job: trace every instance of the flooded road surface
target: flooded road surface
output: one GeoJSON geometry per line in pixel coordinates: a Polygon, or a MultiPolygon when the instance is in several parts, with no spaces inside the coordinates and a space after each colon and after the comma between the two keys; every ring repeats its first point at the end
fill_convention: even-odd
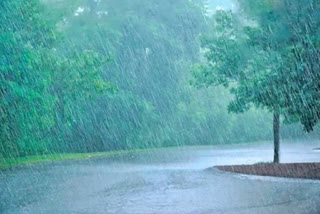
{"type": "MultiPolygon", "coordinates": [[[[100,158],[72,161],[59,161],[28,166],[18,167],[12,170],[0,172],[0,213],[35,213],[84,213],[118,213],[122,214],[149,213],[177,213],[204,214],[208,213],[231,214],[251,214],[278,213],[285,214],[304,213],[320,214],[320,181],[276,178],[253,176],[247,176],[219,171],[208,167],[223,164],[244,164],[268,161],[272,160],[272,142],[266,144],[229,146],[183,147],[184,148],[163,149],[125,155],[112,158],[100,158]]],[[[316,143],[294,144],[282,144],[282,162],[305,162],[320,161],[320,152],[312,149],[320,146],[316,143]]]]}

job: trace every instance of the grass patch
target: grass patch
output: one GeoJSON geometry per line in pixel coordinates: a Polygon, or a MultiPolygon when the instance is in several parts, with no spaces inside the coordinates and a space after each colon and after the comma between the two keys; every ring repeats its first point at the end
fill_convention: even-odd
{"type": "Polygon", "coordinates": [[[31,164],[49,161],[62,160],[81,159],[97,157],[104,157],[117,155],[135,153],[139,152],[146,151],[146,149],[137,149],[133,150],[127,150],[109,151],[105,152],[85,153],[66,153],[52,154],[44,155],[30,156],[13,158],[5,159],[0,160],[0,170],[8,169],[9,168],[15,166],[22,165],[31,164]]]}

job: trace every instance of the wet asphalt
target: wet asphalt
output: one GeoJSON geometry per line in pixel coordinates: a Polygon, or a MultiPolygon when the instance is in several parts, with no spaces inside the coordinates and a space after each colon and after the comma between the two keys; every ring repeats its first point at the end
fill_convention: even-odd
{"type": "MultiPolygon", "coordinates": [[[[222,172],[211,167],[215,165],[238,164],[244,164],[272,161],[272,143],[255,144],[226,146],[187,147],[154,150],[111,157],[104,157],[67,161],[57,161],[16,167],[10,170],[0,172],[0,213],[6,214],[17,213],[43,214],[59,213],[81,213],[85,214],[106,213],[128,214],[153,213],[158,214],[168,213],[205,214],[209,213],[226,214],[278,214],[320,214],[320,181],[252,176],[222,172]]],[[[312,149],[320,146],[319,142],[282,144],[282,162],[307,162],[320,161],[320,151],[312,149]]]]}

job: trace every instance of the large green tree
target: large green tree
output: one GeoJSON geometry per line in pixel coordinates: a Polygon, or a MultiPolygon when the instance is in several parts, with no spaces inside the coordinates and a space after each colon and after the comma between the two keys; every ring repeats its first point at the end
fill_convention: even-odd
{"type": "Polygon", "coordinates": [[[279,163],[280,125],[280,114],[283,114],[287,122],[300,121],[307,131],[311,130],[319,118],[319,74],[318,70],[319,66],[315,59],[319,56],[319,40],[316,35],[319,31],[319,21],[318,12],[319,4],[312,0],[300,1],[277,1],[266,0],[262,1],[240,1],[240,7],[245,13],[235,14],[230,11],[217,11],[214,20],[214,33],[203,40],[202,46],[205,51],[205,57],[207,61],[204,65],[197,65],[194,70],[194,75],[199,85],[223,85],[231,88],[231,92],[234,96],[234,100],[229,104],[229,110],[235,112],[242,112],[248,110],[252,104],[258,107],[266,108],[273,113],[274,145],[274,162],[279,163]]]}
{"type": "Polygon", "coordinates": [[[0,132],[1,153],[3,156],[12,155],[19,155],[26,154],[33,148],[39,151],[45,150],[44,142],[40,142],[46,140],[44,134],[53,123],[51,112],[54,98],[48,91],[51,75],[50,68],[51,60],[50,56],[52,51],[50,49],[55,39],[55,36],[50,25],[46,25],[44,20],[39,19],[39,11],[40,7],[37,1],[1,1],[0,6],[0,65],[0,121],[1,119],[0,132]]]}
{"type": "Polygon", "coordinates": [[[107,57],[100,56],[92,51],[85,51],[74,53],[66,48],[64,54],[59,53],[55,50],[59,43],[59,35],[56,30],[56,23],[52,20],[47,19],[43,12],[45,7],[37,0],[27,1],[11,1],[5,0],[0,2],[0,84],[0,143],[1,147],[0,152],[1,156],[19,156],[45,153],[50,148],[55,147],[56,140],[58,127],[62,130],[68,129],[72,112],[67,110],[74,109],[79,101],[110,88],[110,84],[101,76],[101,67],[105,62],[107,57]]]}
{"type": "Polygon", "coordinates": [[[319,57],[319,41],[320,21],[319,14],[320,2],[314,0],[290,1],[286,0],[281,2],[266,0],[257,2],[251,1],[243,1],[239,0],[240,4],[247,13],[247,18],[256,21],[261,29],[254,27],[247,27],[250,40],[255,42],[251,44],[253,47],[262,49],[271,52],[277,52],[276,64],[278,65],[277,80],[280,84],[283,98],[281,100],[280,104],[284,114],[290,121],[290,118],[301,122],[306,131],[312,131],[319,118],[319,64],[317,60],[319,57]]]}

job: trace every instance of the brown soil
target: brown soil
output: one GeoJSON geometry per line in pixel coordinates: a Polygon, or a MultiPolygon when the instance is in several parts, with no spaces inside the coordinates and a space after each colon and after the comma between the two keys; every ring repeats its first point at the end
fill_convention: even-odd
{"type": "Polygon", "coordinates": [[[316,179],[320,179],[320,163],[294,163],[278,164],[269,163],[265,164],[243,165],[220,166],[216,166],[216,168],[225,171],[237,173],[266,176],[273,176],[278,177],[295,178],[316,179]]]}

